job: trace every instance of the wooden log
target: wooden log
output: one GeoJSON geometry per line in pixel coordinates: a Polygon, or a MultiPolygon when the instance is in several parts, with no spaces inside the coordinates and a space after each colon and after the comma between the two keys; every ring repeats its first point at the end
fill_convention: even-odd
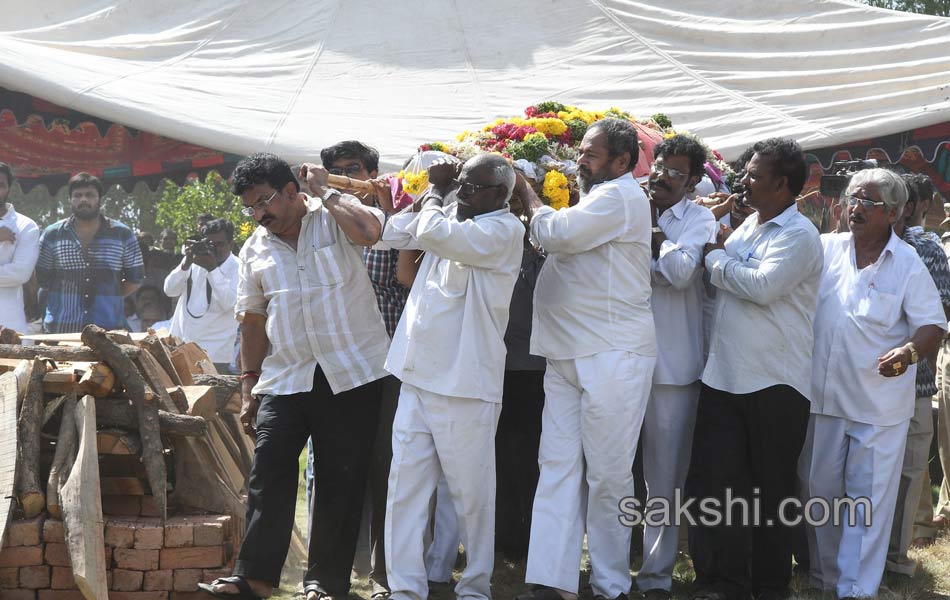
{"type": "Polygon", "coordinates": [[[43,360],[36,358],[33,362],[32,372],[21,407],[17,423],[18,436],[16,478],[16,495],[26,518],[37,517],[44,509],[46,504],[44,492],[39,482],[40,454],[41,435],[43,412],[43,379],[46,372],[47,365],[43,360]]]}
{"type": "Polygon", "coordinates": [[[18,415],[30,381],[32,377],[33,367],[33,358],[26,360],[21,360],[13,372],[16,380],[17,390],[17,395],[16,414],[18,415]]]}
{"type": "Polygon", "coordinates": [[[59,410],[64,403],[68,396],[69,395],[61,395],[45,403],[42,426],[45,426],[59,410]]]}
{"type": "Polygon", "coordinates": [[[88,369],[83,373],[79,380],[78,385],[79,392],[86,395],[91,395],[97,398],[106,397],[111,393],[115,386],[116,380],[115,375],[111,369],[105,363],[97,362],[90,365],[88,369]]]}
{"type": "Polygon", "coordinates": [[[214,387],[217,401],[217,410],[219,413],[230,412],[239,412],[241,403],[241,386],[239,377],[230,375],[212,375],[200,374],[194,376],[195,385],[206,385],[214,387]],[[231,408],[236,406],[236,410],[231,408]]]}
{"type": "Polygon", "coordinates": [[[77,402],[75,411],[79,444],[77,458],[62,489],[61,495],[66,542],[68,548],[74,579],[84,597],[88,600],[108,599],[108,589],[104,548],[104,525],[102,510],[96,437],[95,398],[87,395],[77,402]]]}
{"type": "Polygon", "coordinates": [[[135,341],[130,333],[124,330],[110,330],[106,332],[106,336],[112,341],[117,344],[135,345],[135,341]]]}
{"type": "Polygon", "coordinates": [[[0,326],[0,343],[5,344],[21,344],[21,338],[19,334],[13,329],[0,326]]]}
{"type": "MultiPolygon", "coordinates": [[[[99,398],[97,402],[97,421],[101,427],[120,428],[131,430],[138,430],[138,421],[134,408],[127,399],[115,398],[99,398]]],[[[158,415],[161,432],[168,435],[189,436],[202,436],[208,433],[208,423],[203,417],[183,415],[158,410],[158,415]]]]}
{"type": "Polygon", "coordinates": [[[145,496],[148,492],[141,479],[134,477],[111,476],[113,477],[100,477],[100,486],[101,494],[107,496],[145,496]]]}
{"type": "Polygon", "coordinates": [[[171,359],[170,353],[167,348],[156,335],[149,335],[139,343],[149,353],[155,358],[161,367],[173,381],[173,385],[178,386],[186,385],[183,382],[171,359]]]}
{"type": "Polygon", "coordinates": [[[58,370],[49,371],[43,378],[42,387],[44,393],[51,394],[63,395],[76,392],[77,390],[79,378],[73,370],[58,370]]]}
{"type": "Polygon", "coordinates": [[[98,453],[109,455],[133,455],[137,456],[141,454],[142,448],[141,440],[137,434],[121,429],[113,428],[98,431],[96,435],[98,453]]]}
{"type": "Polygon", "coordinates": [[[195,383],[192,375],[192,370],[188,361],[188,357],[185,352],[181,350],[180,346],[170,352],[170,358],[177,374],[183,385],[192,385],[195,383]]]}
{"type": "Polygon", "coordinates": [[[159,408],[168,412],[181,413],[185,412],[187,405],[183,406],[177,406],[174,401],[168,393],[167,388],[173,386],[172,380],[163,370],[156,359],[150,354],[146,352],[138,357],[135,361],[145,381],[154,392],[159,402],[159,408]]]}
{"type": "Polygon", "coordinates": [[[63,408],[63,414],[60,425],[55,452],[47,483],[47,511],[53,518],[62,519],[63,514],[60,498],[61,488],[75,461],[78,449],[78,432],[76,420],[76,413],[77,399],[75,395],[64,397],[63,408]]]}
{"type": "Polygon", "coordinates": [[[142,457],[160,516],[164,520],[166,513],[166,481],[167,475],[164,457],[164,450],[159,430],[158,409],[154,400],[150,401],[145,397],[145,383],[129,356],[122,352],[120,347],[107,338],[103,329],[95,325],[89,325],[83,330],[82,337],[83,342],[98,353],[114,372],[116,376],[123,385],[135,408],[139,425],[139,433],[142,443],[142,457]]]}
{"type": "Polygon", "coordinates": [[[210,418],[217,414],[217,401],[214,387],[210,386],[187,386],[180,388],[175,388],[181,390],[185,399],[186,407],[185,413],[189,415],[210,418]]]}
{"type": "MultiPolygon", "coordinates": [[[[76,347],[48,346],[25,346],[5,344],[0,344],[0,358],[32,359],[40,356],[49,358],[55,361],[74,362],[95,362],[100,360],[99,355],[92,348],[76,347]]],[[[138,346],[120,345],[117,347],[119,352],[129,358],[134,358],[142,352],[138,346]]]]}
{"type": "Polygon", "coordinates": [[[196,374],[218,374],[212,362],[205,351],[194,342],[188,342],[174,349],[171,353],[172,360],[176,367],[183,364],[185,368],[193,376],[196,374]]]}
{"type": "Polygon", "coordinates": [[[13,373],[0,374],[0,540],[4,539],[4,531],[10,515],[14,488],[16,455],[17,451],[17,405],[18,389],[16,377],[13,373]]]}

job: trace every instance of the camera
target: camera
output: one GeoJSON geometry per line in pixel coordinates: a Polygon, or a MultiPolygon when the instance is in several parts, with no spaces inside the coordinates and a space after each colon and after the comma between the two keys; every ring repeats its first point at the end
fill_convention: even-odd
{"type": "Polygon", "coordinates": [[[189,238],[186,243],[193,256],[197,256],[212,255],[214,252],[214,244],[212,240],[207,238],[189,238]]]}
{"type": "Polygon", "coordinates": [[[834,161],[831,170],[835,173],[831,175],[822,175],[820,183],[820,193],[824,196],[831,198],[837,198],[844,192],[853,173],[867,169],[876,168],[878,164],[877,160],[873,159],[862,160],[834,161]]]}
{"type": "Polygon", "coordinates": [[[734,185],[731,188],[731,193],[735,195],[734,205],[739,208],[743,208],[747,206],[746,197],[747,189],[745,185],[740,182],[745,175],[744,171],[736,176],[734,185]]]}

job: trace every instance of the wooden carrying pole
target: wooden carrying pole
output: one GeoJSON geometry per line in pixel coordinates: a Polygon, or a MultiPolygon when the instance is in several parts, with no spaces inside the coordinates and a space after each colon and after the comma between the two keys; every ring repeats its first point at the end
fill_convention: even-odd
{"type": "Polygon", "coordinates": [[[331,187],[342,190],[360,192],[364,193],[375,194],[376,189],[370,182],[350,178],[346,176],[329,174],[328,179],[328,183],[331,187]]]}

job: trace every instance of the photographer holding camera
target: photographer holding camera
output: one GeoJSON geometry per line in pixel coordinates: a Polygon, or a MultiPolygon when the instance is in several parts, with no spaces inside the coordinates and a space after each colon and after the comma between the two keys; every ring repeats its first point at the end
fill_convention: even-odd
{"type": "Polygon", "coordinates": [[[234,231],[233,224],[224,219],[215,219],[205,225],[196,239],[187,239],[184,245],[184,256],[179,266],[165,278],[164,291],[167,296],[179,298],[171,322],[170,333],[190,342],[198,343],[208,354],[220,373],[227,373],[233,356],[237,330],[234,314],[237,293],[238,273],[238,263],[232,252],[234,231]]]}

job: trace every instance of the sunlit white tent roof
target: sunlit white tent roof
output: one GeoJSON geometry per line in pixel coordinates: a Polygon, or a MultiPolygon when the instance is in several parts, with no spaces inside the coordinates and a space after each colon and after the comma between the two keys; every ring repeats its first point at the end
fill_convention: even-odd
{"type": "Polygon", "coordinates": [[[319,149],[342,139],[359,139],[379,147],[387,164],[399,163],[421,143],[442,140],[500,117],[520,114],[527,105],[551,99],[595,110],[616,106],[638,115],[667,114],[677,128],[693,131],[732,157],[754,140],[773,135],[791,135],[810,149],[950,121],[950,20],[877,9],[844,0],[709,1],[541,0],[307,0],[43,0],[7,6],[0,24],[0,85],[132,127],[239,154],[270,150],[294,162],[314,157],[319,149]]]}

